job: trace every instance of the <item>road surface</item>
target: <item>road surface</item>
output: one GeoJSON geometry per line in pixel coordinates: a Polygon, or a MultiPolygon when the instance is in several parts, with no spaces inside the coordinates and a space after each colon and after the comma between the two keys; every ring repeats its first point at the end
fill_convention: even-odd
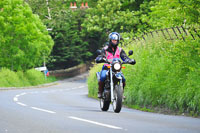
{"type": "Polygon", "coordinates": [[[67,80],[58,81],[58,84],[50,86],[39,88],[24,89],[2,90],[0,92],[0,133],[113,133],[111,132],[120,133],[200,133],[200,119],[182,116],[167,115],[145,112],[140,111],[126,108],[122,108],[121,113],[114,113],[111,105],[108,112],[101,112],[99,105],[99,101],[91,98],[87,97],[88,91],[87,84],[85,79],[80,79],[75,81],[67,79],[67,80]]]}

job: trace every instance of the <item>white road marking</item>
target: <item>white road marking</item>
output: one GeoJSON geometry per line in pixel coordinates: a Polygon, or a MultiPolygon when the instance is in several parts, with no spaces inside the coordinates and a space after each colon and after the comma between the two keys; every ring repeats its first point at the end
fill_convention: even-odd
{"type": "Polygon", "coordinates": [[[13,99],[14,102],[16,102],[16,104],[23,106],[30,107],[32,109],[45,112],[48,113],[55,114],[56,112],[49,110],[44,109],[36,107],[32,107],[25,104],[21,102],[19,102],[18,97],[28,94],[32,94],[45,93],[52,93],[57,92],[68,91],[81,88],[86,86],[82,86],[78,87],[69,89],[62,89],[56,90],[42,91],[41,92],[37,91],[26,93],[24,92],[15,96],[13,99]]]}
{"type": "Polygon", "coordinates": [[[77,87],[80,88],[84,88],[86,86],[79,86],[81,87],[77,87]]]}
{"type": "MultiPolygon", "coordinates": [[[[37,91],[26,93],[25,92],[15,96],[13,99],[16,103],[17,104],[22,106],[26,106],[31,108],[32,109],[48,113],[55,114],[56,114],[56,112],[49,110],[36,107],[32,107],[18,101],[18,97],[28,94],[32,94],[43,93],[50,93],[57,92],[68,91],[77,89],[85,87],[86,86],[79,86],[79,87],[68,89],[61,89],[57,90],[43,91],[39,92],[37,91]]],[[[105,124],[94,121],[89,120],[76,117],[72,116],[69,116],[68,118],[81,121],[97,125],[109,128],[115,129],[122,130],[123,128],[107,124],[105,124]]],[[[6,132],[8,131],[7,129],[6,132]]]]}
{"type": "Polygon", "coordinates": [[[72,116],[67,117],[69,118],[77,120],[86,122],[98,125],[110,128],[117,129],[123,129],[123,128],[111,125],[101,123],[89,120],[76,117],[72,116]]]}
{"type": "Polygon", "coordinates": [[[19,100],[17,99],[19,98],[15,97],[12,99],[16,102],[19,100]]]}
{"type": "Polygon", "coordinates": [[[15,102],[18,104],[22,106],[28,106],[26,104],[19,102],[15,102]]]}
{"type": "Polygon", "coordinates": [[[77,88],[71,88],[70,90],[79,89],[77,88]]]}
{"type": "Polygon", "coordinates": [[[23,92],[25,93],[21,93],[20,96],[22,96],[28,93],[23,92]]]}
{"type": "Polygon", "coordinates": [[[19,97],[21,95],[17,95],[14,97],[19,97]]]}
{"type": "Polygon", "coordinates": [[[55,114],[56,112],[48,110],[35,107],[29,107],[35,110],[41,111],[49,113],[55,114]]]}

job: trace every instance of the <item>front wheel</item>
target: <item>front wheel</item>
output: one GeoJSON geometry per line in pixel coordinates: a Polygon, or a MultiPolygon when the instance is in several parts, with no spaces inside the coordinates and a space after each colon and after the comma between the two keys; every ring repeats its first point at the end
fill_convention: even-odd
{"type": "Polygon", "coordinates": [[[115,113],[119,113],[121,111],[122,105],[122,101],[123,93],[122,89],[120,85],[115,85],[115,88],[113,93],[114,93],[113,108],[113,109],[115,113]]]}
{"type": "Polygon", "coordinates": [[[100,107],[102,111],[107,111],[108,110],[110,105],[110,101],[106,101],[105,99],[101,98],[100,101],[100,107]]]}

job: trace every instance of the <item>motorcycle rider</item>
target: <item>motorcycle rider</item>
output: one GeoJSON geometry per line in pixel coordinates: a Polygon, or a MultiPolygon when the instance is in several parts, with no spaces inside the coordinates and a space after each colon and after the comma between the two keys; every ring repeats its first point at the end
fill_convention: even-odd
{"type": "MultiPolygon", "coordinates": [[[[96,58],[96,62],[99,63],[105,62],[105,60],[112,62],[113,58],[120,58],[126,63],[135,65],[134,64],[137,62],[133,59],[130,59],[126,54],[124,50],[122,48],[118,47],[118,45],[120,41],[120,34],[116,32],[113,32],[109,34],[108,39],[109,37],[109,42],[108,46],[105,46],[101,51],[101,55],[100,55],[96,58]]],[[[98,98],[102,98],[102,94],[104,87],[105,83],[104,82],[106,79],[106,74],[109,69],[106,67],[110,64],[104,64],[102,70],[100,74],[100,81],[98,83],[98,98]]],[[[123,75],[122,79],[123,85],[123,90],[125,86],[125,79],[123,75]]]]}

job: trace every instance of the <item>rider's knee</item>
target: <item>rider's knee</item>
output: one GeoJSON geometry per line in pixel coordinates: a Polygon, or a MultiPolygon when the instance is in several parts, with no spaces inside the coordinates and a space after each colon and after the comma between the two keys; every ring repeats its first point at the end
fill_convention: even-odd
{"type": "Polygon", "coordinates": [[[106,79],[106,77],[105,76],[101,76],[100,81],[104,82],[106,79]]]}
{"type": "Polygon", "coordinates": [[[106,73],[107,71],[106,70],[102,70],[101,72],[100,79],[103,83],[106,79],[106,73]]]}

